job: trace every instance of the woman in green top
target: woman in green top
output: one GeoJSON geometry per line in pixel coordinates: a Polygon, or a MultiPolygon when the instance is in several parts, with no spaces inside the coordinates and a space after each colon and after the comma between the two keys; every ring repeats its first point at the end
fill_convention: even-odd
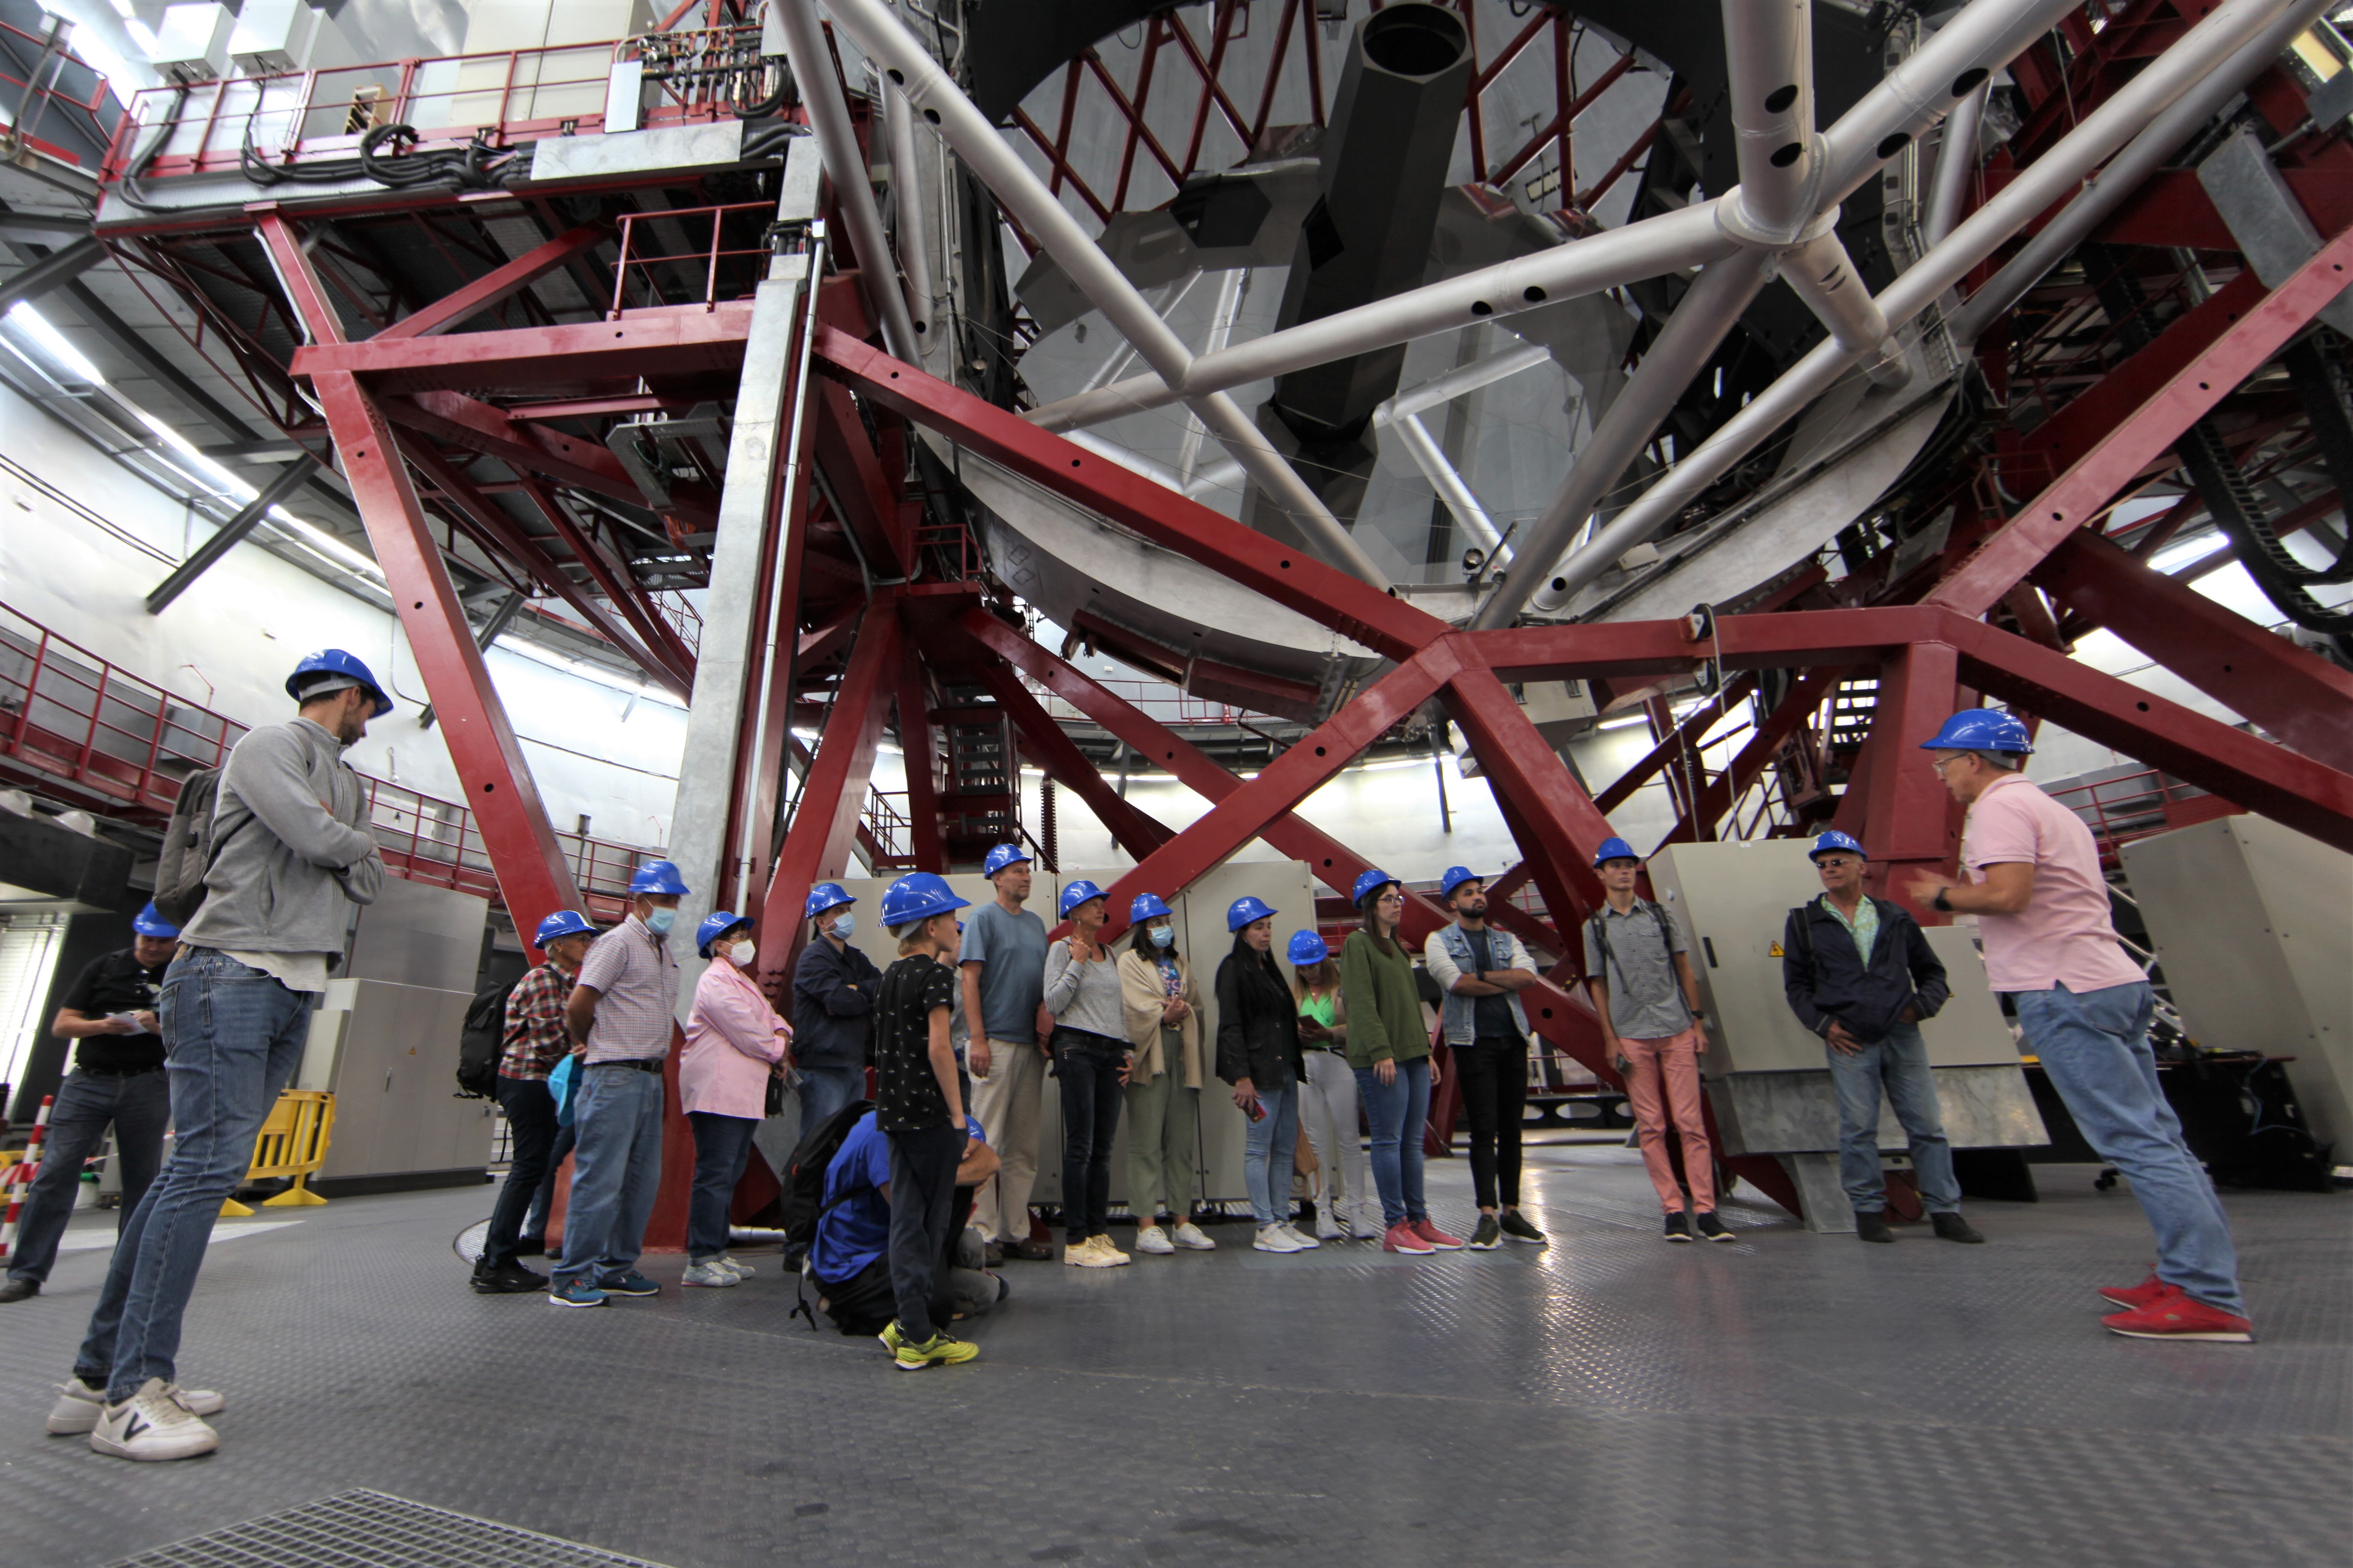
{"type": "Polygon", "coordinates": [[[1346,1016],[1337,965],[1320,934],[1306,929],[1292,934],[1286,951],[1294,969],[1293,991],[1305,1068],[1302,1088],[1302,1119],[1324,1181],[1316,1211],[1316,1235],[1319,1239],[1373,1238],[1382,1228],[1372,1205],[1366,1159],[1358,1134],[1359,1109],[1356,1080],[1345,1058],[1346,1016]]]}
{"type": "Polygon", "coordinates": [[[1369,869],[1358,877],[1352,891],[1364,926],[1344,944],[1340,965],[1342,993],[1348,1020],[1347,1053],[1370,1127],[1370,1163],[1383,1208],[1385,1250],[1413,1254],[1460,1249],[1464,1244],[1430,1223],[1424,1199],[1424,1157],[1420,1131],[1427,1122],[1430,1091],[1438,1079],[1409,955],[1398,934],[1405,905],[1401,884],[1383,870],[1369,869]]]}

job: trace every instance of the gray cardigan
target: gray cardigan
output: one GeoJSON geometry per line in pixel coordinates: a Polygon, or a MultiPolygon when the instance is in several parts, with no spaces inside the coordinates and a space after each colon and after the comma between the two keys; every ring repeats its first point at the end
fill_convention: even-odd
{"type": "Polygon", "coordinates": [[[291,722],[253,730],[233,747],[219,784],[214,819],[215,857],[206,877],[206,899],[182,935],[189,944],[230,952],[340,953],[344,947],[350,904],[375,900],[385,874],[377,845],[362,823],[365,802],[358,776],[340,760],[343,748],[329,730],[299,717],[291,722]]]}
{"type": "Polygon", "coordinates": [[[1061,1026],[1095,1033],[1125,1046],[1128,1038],[1122,988],[1114,955],[1106,952],[1097,961],[1082,963],[1072,963],[1068,940],[1053,943],[1049,949],[1044,972],[1043,1003],[1061,1026]]]}

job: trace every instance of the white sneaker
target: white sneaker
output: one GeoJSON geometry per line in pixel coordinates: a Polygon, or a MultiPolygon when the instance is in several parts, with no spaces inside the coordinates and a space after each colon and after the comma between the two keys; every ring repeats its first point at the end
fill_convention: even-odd
{"type": "Polygon", "coordinates": [[[1320,1205],[1318,1208],[1314,1233],[1317,1238],[1324,1240],[1345,1240],[1350,1234],[1338,1215],[1330,1205],[1320,1205]]]}
{"type": "Polygon", "coordinates": [[[739,1262],[728,1255],[723,1254],[713,1260],[716,1264],[742,1279],[754,1277],[757,1271],[755,1268],[739,1262]]]}
{"type": "MultiPolygon", "coordinates": [[[[46,1431],[54,1436],[85,1436],[96,1426],[105,1405],[103,1388],[92,1388],[77,1378],[55,1388],[58,1396],[47,1419],[46,1431]]],[[[167,1390],[178,1394],[183,1403],[198,1416],[210,1416],[225,1409],[226,1398],[216,1391],[182,1389],[176,1384],[166,1384],[167,1390]]]]}
{"type": "Polygon", "coordinates": [[[1176,1248],[1164,1229],[1156,1224],[1139,1228],[1134,1244],[1134,1251],[1140,1254],[1172,1255],[1176,1248]]]}
{"type": "Polygon", "coordinates": [[[691,1287],[720,1288],[733,1288],[741,1282],[740,1276],[727,1268],[717,1259],[690,1265],[683,1277],[681,1284],[691,1287]]]}
{"type": "Polygon", "coordinates": [[[157,1378],[150,1378],[132,1397],[119,1405],[104,1406],[88,1438],[95,1452],[142,1461],[165,1461],[195,1457],[216,1449],[219,1435],[195,1413],[179,1389],[157,1378]]]}
{"type": "Polygon", "coordinates": [[[1127,1265],[1133,1261],[1129,1255],[1117,1249],[1106,1237],[1090,1237],[1079,1244],[1065,1244],[1064,1260],[1067,1265],[1087,1268],[1111,1268],[1127,1265]]]}
{"type": "Polygon", "coordinates": [[[1281,1223],[1261,1226],[1258,1230],[1253,1244],[1253,1250],[1274,1253],[1288,1254],[1303,1250],[1300,1239],[1281,1223]]]}
{"type": "Polygon", "coordinates": [[[1303,1232],[1288,1223],[1284,1223],[1281,1227],[1297,1245],[1297,1249],[1302,1250],[1318,1249],[1321,1245],[1320,1240],[1303,1232]]]}
{"type": "Polygon", "coordinates": [[[1172,1238],[1176,1246],[1186,1249],[1205,1251],[1216,1249],[1218,1244],[1188,1218],[1175,1227],[1172,1238]]]}
{"type": "Polygon", "coordinates": [[[1386,1235],[1387,1226],[1381,1209],[1375,1200],[1361,1200],[1353,1209],[1351,1216],[1351,1226],[1356,1239],[1379,1240],[1386,1235]]]}

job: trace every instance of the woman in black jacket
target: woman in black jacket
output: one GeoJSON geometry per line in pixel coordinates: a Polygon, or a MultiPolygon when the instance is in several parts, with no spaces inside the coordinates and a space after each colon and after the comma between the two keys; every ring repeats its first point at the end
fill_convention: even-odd
{"type": "Polygon", "coordinates": [[[1250,896],[1229,906],[1228,924],[1235,938],[1230,954],[1220,963],[1216,981],[1219,1018],[1217,1056],[1219,1076],[1233,1086],[1233,1101],[1250,1118],[1244,1157],[1245,1180],[1257,1226],[1254,1250],[1290,1254],[1321,1245],[1288,1226],[1303,1062],[1292,990],[1271,953],[1273,908],[1250,896]]]}
{"type": "Polygon", "coordinates": [[[1950,994],[1946,972],[1915,919],[1897,903],[1870,897],[1862,887],[1867,854],[1852,836],[1834,830],[1819,837],[1811,852],[1823,890],[1821,897],[1789,910],[1783,937],[1785,994],[1799,1021],[1823,1038],[1839,1107],[1841,1178],[1856,1216],[1859,1240],[1892,1243],[1877,1138],[1882,1088],[1906,1134],[1918,1189],[1938,1237],[1969,1244],[1985,1239],[1959,1215],[1959,1193],[1920,1022],[1937,1014],[1950,994]]]}

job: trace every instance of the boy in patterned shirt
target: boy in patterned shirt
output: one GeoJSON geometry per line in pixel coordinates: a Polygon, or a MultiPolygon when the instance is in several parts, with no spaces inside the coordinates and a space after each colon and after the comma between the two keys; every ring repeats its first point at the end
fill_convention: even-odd
{"type": "Polygon", "coordinates": [[[932,1319],[931,1305],[935,1274],[953,1217],[955,1172],[970,1140],[950,1025],[957,979],[944,960],[959,943],[955,910],[968,906],[936,875],[916,872],[895,881],[881,900],[883,924],[899,942],[899,958],[883,973],[875,1001],[876,1124],[890,1142],[890,1271],[899,1315],[879,1336],[902,1371],[966,1363],[977,1356],[976,1347],[947,1336],[932,1319]]]}

